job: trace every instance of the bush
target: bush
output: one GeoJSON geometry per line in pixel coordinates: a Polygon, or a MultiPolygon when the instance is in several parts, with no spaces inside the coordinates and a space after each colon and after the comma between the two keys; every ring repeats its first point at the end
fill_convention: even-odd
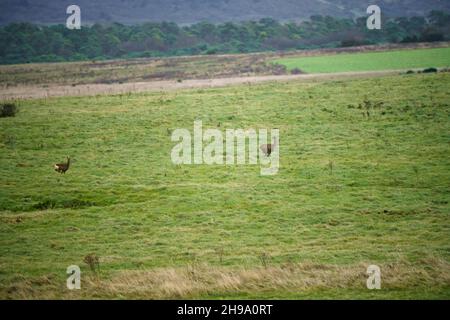
{"type": "Polygon", "coordinates": [[[14,117],[16,114],[18,110],[17,106],[13,103],[4,103],[0,105],[0,117],[14,117]]]}
{"type": "Polygon", "coordinates": [[[220,51],[216,48],[209,48],[205,53],[208,55],[213,55],[218,53],[220,51]]]}
{"type": "Polygon", "coordinates": [[[304,73],[301,69],[297,68],[295,68],[291,70],[291,74],[302,74],[304,73]]]}
{"type": "Polygon", "coordinates": [[[366,45],[368,44],[368,42],[362,39],[352,38],[348,39],[345,39],[341,41],[340,46],[343,47],[352,47],[366,45]]]}
{"type": "Polygon", "coordinates": [[[444,36],[442,33],[436,32],[427,32],[429,33],[424,33],[421,38],[421,41],[424,42],[434,42],[445,41],[444,36]]]}
{"type": "Polygon", "coordinates": [[[424,68],[423,73],[435,73],[439,71],[435,68],[433,67],[432,67],[430,68],[425,69],[424,68]]]}

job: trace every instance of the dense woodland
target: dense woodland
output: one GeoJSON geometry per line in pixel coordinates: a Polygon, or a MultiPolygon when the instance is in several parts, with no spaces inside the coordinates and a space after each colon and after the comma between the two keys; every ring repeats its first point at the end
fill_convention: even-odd
{"type": "Polygon", "coordinates": [[[425,17],[406,17],[383,19],[382,30],[367,30],[365,16],[357,19],[335,18],[328,16],[311,16],[309,20],[297,23],[293,22],[282,23],[270,18],[247,22],[215,24],[203,22],[182,27],[172,22],[148,23],[137,25],[125,25],[117,23],[85,25],[79,30],[69,30],[63,25],[38,25],[27,23],[13,23],[0,28],[0,64],[39,62],[97,60],[116,58],[152,57],[165,56],[203,54],[236,53],[277,50],[285,50],[349,46],[369,44],[411,42],[425,42],[450,40],[450,14],[440,11],[432,11],[425,17]]]}

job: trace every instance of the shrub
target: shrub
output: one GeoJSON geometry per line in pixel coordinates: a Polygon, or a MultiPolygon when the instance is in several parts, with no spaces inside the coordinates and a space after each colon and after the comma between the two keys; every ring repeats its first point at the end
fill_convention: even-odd
{"type": "Polygon", "coordinates": [[[435,68],[433,67],[432,67],[430,68],[425,69],[424,68],[423,73],[435,73],[439,71],[435,68]]]}
{"type": "Polygon", "coordinates": [[[444,34],[437,32],[426,32],[422,35],[421,40],[423,42],[436,42],[443,41],[445,40],[444,35],[444,34]]]}
{"type": "Polygon", "coordinates": [[[13,103],[4,103],[0,105],[0,117],[14,117],[16,114],[18,110],[17,106],[13,103]]]}
{"type": "Polygon", "coordinates": [[[213,55],[218,53],[220,51],[216,48],[211,48],[207,50],[206,53],[208,55],[213,55]]]}
{"type": "Polygon", "coordinates": [[[291,74],[302,74],[304,73],[301,69],[297,68],[295,68],[291,70],[291,74]]]}

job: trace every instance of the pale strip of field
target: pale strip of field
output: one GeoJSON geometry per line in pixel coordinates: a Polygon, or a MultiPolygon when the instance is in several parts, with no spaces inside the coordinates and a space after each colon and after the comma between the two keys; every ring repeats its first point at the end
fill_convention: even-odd
{"type": "MultiPolygon", "coordinates": [[[[280,266],[250,267],[235,268],[214,266],[203,264],[193,264],[183,268],[178,267],[158,268],[147,270],[132,270],[115,272],[109,279],[100,279],[94,275],[87,275],[84,279],[82,292],[61,289],[61,285],[52,279],[45,276],[35,278],[31,281],[20,281],[15,284],[15,290],[4,291],[0,290],[0,298],[7,299],[78,299],[95,295],[109,298],[148,299],[159,299],[202,298],[213,292],[226,296],[254,294],[258,298],[264,296],[262,292],[293,297],[300,296],[306,296],[315,290],[340,290],[343,298],[350,290],[359,290],[367,295],[371,292],[366,288],[367,278],[366,270],[369,263],[362,262],[354,265],[345,266],[329,265],[306,262],[304,263],[285,263],[280,266]],[[41,285],[32,287],[33,283],[38,283],[41,285]]],[[[436,291],[442,291],[445,295],[445,289],[450,280],[448,272],[449,263],[443,259],[433,258],[425,258],[426,267],[409,263],[405,261],[380,265],[383,271],[382,286],[385,294],[400,288],[406,288],[410,290],[417,290],[418,285],[428,286],[436,291]]]]}
{"type": "Polygon", "coordinates": [[[55,97],[68,96],[90,96],[102,94],[120,94],[132,92],[148,92],[184,89],[202,88],[221,87],[230,85],[251,84],[272,81],[277,81],[302,80],[306,81],[319,80],[334,80],[350,78],[355,78],[376,77],[397,74],[403,70],[387,70],[385,71],[351,72],[320,74],[280,75],[238,77],[207,79],[199,79],[185,80],[181,82],[171,80],[167,80],[144,82],[134,82],[119,84],[90,84],[73,86],[65,85],[54,85],[45,87],[36,85],[25,85],[0,89],[0,99],[4,100],[23,99],[31,99],[55,97]]]}

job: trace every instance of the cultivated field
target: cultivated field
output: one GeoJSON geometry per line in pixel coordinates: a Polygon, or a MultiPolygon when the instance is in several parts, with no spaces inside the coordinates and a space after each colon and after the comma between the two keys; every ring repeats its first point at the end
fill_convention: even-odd
{"type": "Polygon", "coordinates": [[[328,55],[315,56],[311,57],[293,57],[274,60],[275,63],[283,65],[289,70],[298,69],[307,73],[327,73],[365,71],[390,70],[398,70],[422,68],[437,67],[450,67],[450,47],[444,48],[416,49],[407,50],[376,52],[350,53],[336,55],[332,56],[328,55]]]}
{"type": "Polygon", "coordinates": [[[19,101],[19,114],[12,118],[0,118],[0,298],[388,298],[450,298],[450,164],[449,151],[450,73],[436,74],[393,75],[376,78],[254,84],[217,88],[81,97],[62,97],[19,101]],[[274,176],[259,176],[259,166],[175,165],[171,163],[171,134],[177,127],[191,130],[195,119],[202,120],[204,128],[280,128],[280,172],[274,176]],[[371,264],[380,265],[382,273],[382,289],[373,291],[366,289],[366,267],[371,264]],[[74,263],[82,268],[81,291],[66,289],[66,268],[74,263]],[[61,161],[71,155],[71,169],[61,176],[53,170],[53,163],[61,161]],[[92,263],[98,257],[99,267],[92,263]]]}

